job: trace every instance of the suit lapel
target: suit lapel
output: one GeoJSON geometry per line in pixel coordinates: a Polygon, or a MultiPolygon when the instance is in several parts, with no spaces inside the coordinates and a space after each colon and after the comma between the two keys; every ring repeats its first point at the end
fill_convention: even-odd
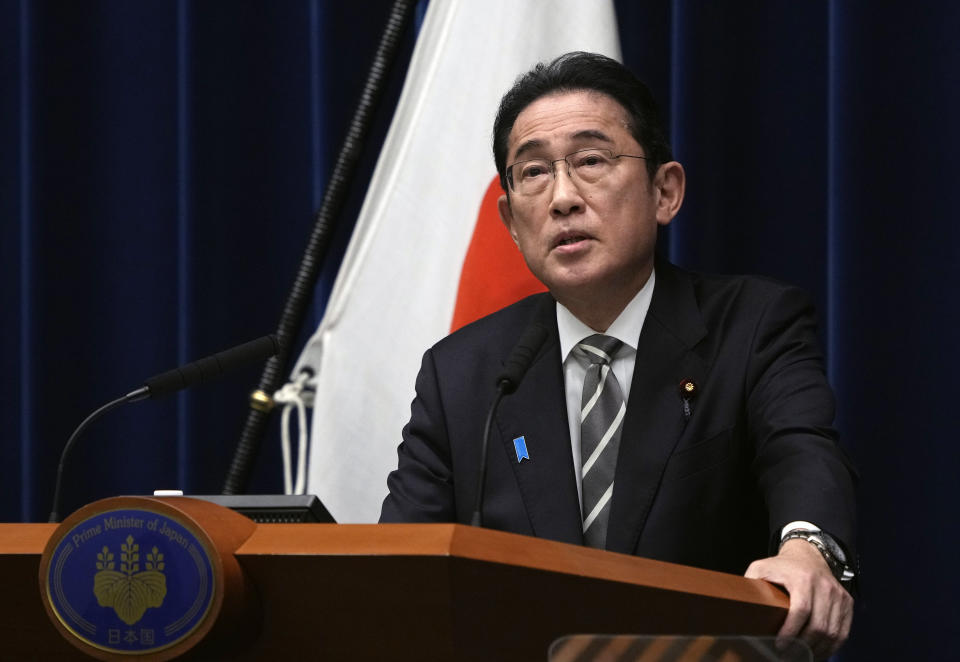
{"type": "Polygon", "coordinates": [[[618,458],[606,549],[630,554],[634,552],[651,507],[667,462],[682,433],[684,422],[679,386],[683,379],[692,379],[702,385],[710,367],[691,349],[706,333],[689,278],[667,262],[657,262],[653,299],[641,332],[618,458]]]}
{"type": "Polygon", "coordinates": [[[516,392],[503,400],[495,423],[511,463],[530,522],[535,536],[576,544],[583,544],[578,496],[568,427],[560,352],[554,305],[543,305],[538,313],[539,321],[548,331],[548,338],[516,392]],[[514,439],[524,436],[529,458],[519,461],[514,439]]]}

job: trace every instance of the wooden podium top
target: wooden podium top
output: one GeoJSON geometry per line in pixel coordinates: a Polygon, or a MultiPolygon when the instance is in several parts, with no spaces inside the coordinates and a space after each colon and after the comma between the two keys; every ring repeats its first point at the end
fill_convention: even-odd
{"type": "Polygon", "coordinates": [[[739,576],[492,530],[453,524],[259,524],[252,536],[235,552],[242,562],[245,557],[268,555],[371,556],[406,556],[453,557],[641,586],[671,592],[688,593],[759,605],[785,612],[790,602],[784,592],[765,581],[745,579],[739,576]]]}
{"type": "MultiPolygon", "coordinates": [[[[256,603],[258,629],[231,658],[241,660],[301,658],[324,660],[544,660],[549,643],[563,635],[587,632],[617,634],[774,634],[784,619],[789,600],[782,591],[763,581],[490,530],[451,524],[415,525],[256,524],[233,552],[256,603]]],[[[56,631],[42,605],[38,580],[41,555],[57,524],[0,524],[0,581],[7,597],[0,599],[0,634],[5,642],[5,659],[87,659],[56,631]]]]}

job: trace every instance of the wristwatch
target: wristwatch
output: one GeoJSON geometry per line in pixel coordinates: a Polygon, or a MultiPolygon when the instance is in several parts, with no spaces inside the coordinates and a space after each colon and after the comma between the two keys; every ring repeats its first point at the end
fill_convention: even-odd
{"type": "Polygon", "coordinates": [[[816,547],[825,560],[833,575],[842,584],[852,581],[855,576],[853,569],[847,564],[845,554],[837,542],[825,532],[806,529],[793,529],[783,536],[780,543],[780,547],[790,539],[802,539],[816,547]]]}

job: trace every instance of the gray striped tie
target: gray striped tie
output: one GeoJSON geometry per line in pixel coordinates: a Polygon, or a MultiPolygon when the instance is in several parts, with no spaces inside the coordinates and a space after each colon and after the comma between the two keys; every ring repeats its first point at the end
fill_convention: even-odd
{"type": "Polygon", "coordinates": [[[625,404],[619,384],[610,367],[610,362],[622,343],[615,338],[601,334],[596,334],[581,341],[576,348],[591,361],[585,375],[581,411],[582,508],[584,541],[591,547],[604,548],[606,540],[607,529],[622,422],[625,414],[625,404]]]}

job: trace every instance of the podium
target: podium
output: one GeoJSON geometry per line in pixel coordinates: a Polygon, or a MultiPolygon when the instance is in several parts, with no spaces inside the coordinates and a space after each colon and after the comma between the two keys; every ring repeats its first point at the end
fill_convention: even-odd
{"type": "MultiPolygon", "coordinates": [[[[551,641],[575,633],[775,635],[786,614],[788,599],[782,591],[762,581],[518,535],[451,524],[411,525],[257,524],[220,506],[184,497],[119,497],[90,504],[60,524],[0,524],[0,633],[4,660],[146,659],[231,660],[301,659],[322,660],[545,660],[551,641]],[[212,606],[186,639],[140,656],[114,653],[77,640],[73,626],[50,605],[60,590],[50,589],[54,569],[68,568],[56,555],[63,546],[90,544],[102,567],[118,547],[93,529],[93,524],[134,522],[128,512],[148,512],[180,522],[209,548],[214,576],[212,606]]],[[[147,544],[140,554],[167,575],[167,590],[175,591],[175,553],[166,547],[165,557],[147,544]]],[[[81,580],[82,590],[93,595],[93,567],[81,580]]],[[[90,597],[92,611],[116,618],[108,607],[97,606],[90,597]]],[[[168,526],[161,524],[170,546],[180,541],[168,526]]]]}

